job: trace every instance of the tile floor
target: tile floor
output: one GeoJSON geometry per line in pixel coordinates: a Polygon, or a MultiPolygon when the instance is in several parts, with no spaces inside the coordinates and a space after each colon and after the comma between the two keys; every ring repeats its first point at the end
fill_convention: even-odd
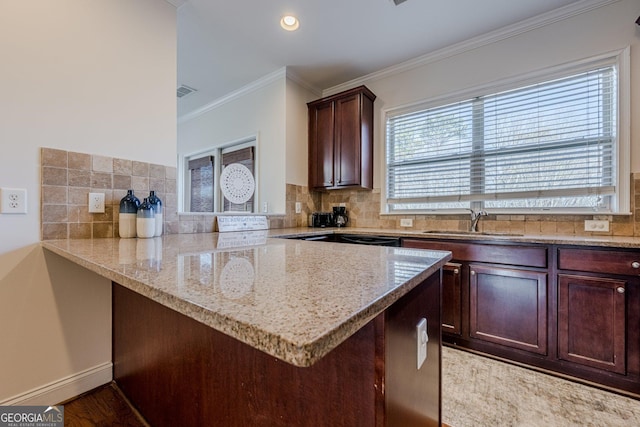
{"type": "Polygon", "coordinates": [[[443,347],[443,385],[443,422],[453,427],[549,427],[558,426],[562,427],[579,426],[615,427],[640,426],[640,401],[566,380],[455,349],[443,347]]]}

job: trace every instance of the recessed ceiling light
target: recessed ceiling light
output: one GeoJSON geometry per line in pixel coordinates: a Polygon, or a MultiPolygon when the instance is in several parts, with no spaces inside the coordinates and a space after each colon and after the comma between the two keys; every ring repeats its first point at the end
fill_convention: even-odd
{"type": "Polygon", "coordinates": [[[290,15],[286,15],[281,18],[280,24],[282,28],[288,31],[294,31],[298,29],[299,27],[299,23],[298,19],[294,16],[290,15]]]}

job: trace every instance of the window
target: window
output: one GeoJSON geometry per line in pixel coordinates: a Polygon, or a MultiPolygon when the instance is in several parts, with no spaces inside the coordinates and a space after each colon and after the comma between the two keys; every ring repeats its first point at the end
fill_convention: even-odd
{"type": "Polygon", "coordinates": [[[215,156],[208,155],[188,161],[188,169],[190,173],[190,212],[214,212],[214,174],[215,156]]]}
{"type": "Polygon", "coordinates": [[[563,71],[562,75],[538,77],[536,81],[504,91],[495,91],[456,102],[386,113],[387,212],[434,211],[465,209],[488,209],[507,211],[600,212],[614,212],[625,207],[620,198],[628,197],[619,186],[621,167],[619,156],[624,145],[620,143],[618,128],[618,63],[612,58],[563,71]]]}
{"type": "MultiPolygon", "coordinates": [[[[222,150],[222,170],[229,165],[233,163],[238,163],[243,165],[248,168],[251,173],[255,176],[254,167],[254,146],[244,148],[240,149],[233,147],[222,150]]],[[[246,203],[239,204],[233,203],[223,196],[223,212],[237,211],[250,212],[254,212],[254,202],[255,192],[246,203]]]]}
{"type": "Polygon", "coordinates": [[[189,212],[254,212],[255,193],[246,203],[238,204],[232,203],[223,196],[219,187],[219,176],[227,165],[234,163],[239,163],[248,168],[255,179],[255,158],[256,140],[252,139],[216,148],[184,157],[184,211],[189,212]]]}

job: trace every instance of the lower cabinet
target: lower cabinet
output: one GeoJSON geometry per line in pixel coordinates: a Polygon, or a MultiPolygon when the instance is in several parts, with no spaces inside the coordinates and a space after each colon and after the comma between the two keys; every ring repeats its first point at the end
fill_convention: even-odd
{"type": "Polygon", "coordinates": [[[559,274],[558,279],[558,357],[564,360],[620,374],[626,373],[625,341],[626,337],[626,281],[622,280],[577,275],[559,274]]]}
{"type": "Polygon", "coordinates": [[[558,358],[577,371],[577,375],[590,381],[634,393],[640,395],[640,252],[636,250],[626,250],[614,248],[559,247],[557,251],[558,323],[558,358]]]}
{"type": "Polygon", "coordinates": [[[454,335],[461,335],[462,331],[462,308],[461,304],[462,298],[462,285],[461,278],[462,264],[458,263],[448,263],[443,267],[442,288],[442,331],[454,335]]]}
{"type": "Polygon", "coordinates": [[[547,354],[547,273],[510,268],[469,264],[470,276],[470,337],[476,339],[540,354],[547,354]]]}
{"type": "Polygon", "coordinates": [[[547,279],[548,249],[545,245],[500,244],[426,240],[422,239],[403,239],[403,246],[408,247],[451,251],[454,259],[444,268],[442,284],[442,324],[443,342],[485,352],[493,352],[502,357],[508,356],[513,349],[538,355],[547,353],[547,316],[548,298],[547,279]]]}
{"type": "Polygon", "coordinates": [[[640,397],[640,250],[634,249],[578,246],[404,238],[403,246],[417,248],[452,251],[453,259],[443,271],[442,290],[442,339],[444,344],[478,352],[559,374],[624,393],[640,397]]]}

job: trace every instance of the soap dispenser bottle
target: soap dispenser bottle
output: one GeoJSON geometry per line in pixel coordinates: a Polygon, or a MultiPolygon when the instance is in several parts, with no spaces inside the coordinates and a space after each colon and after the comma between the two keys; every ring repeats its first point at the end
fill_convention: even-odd
{"type": "Polygon", "coordinates": [[[155,216],[155,232],[154,236],[157,237],[161,236],[163,231],[163,210],[162,203],[161,199],[156,196],[155,191],[151,190],[148,199],[149,204],[153,207],[155,216]]]}
{"type": "Polygon", "coordinates": [[[140,204],[139,199],[134,194],[133,190],[128,190],[126,196],[121,199],[119,207],[119,236],[122,238],[133,238],[137,236],[136,227],[137,211],[140,204]]]}

